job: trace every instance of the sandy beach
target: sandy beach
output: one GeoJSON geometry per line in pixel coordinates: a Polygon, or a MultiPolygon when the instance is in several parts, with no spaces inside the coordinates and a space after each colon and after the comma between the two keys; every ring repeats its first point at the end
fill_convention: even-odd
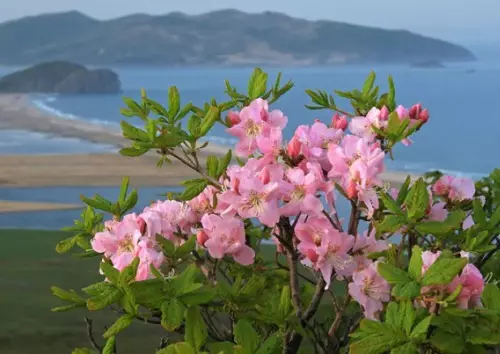
{"type": "MultiPolygon", "coordinates": [[[[196,177],[196,173],[180,163],[166,164],[160,169],[156,167],[157,157],[153,155],[147,155],[136,158],[124,157],[118,154],[81,154],[75,155],[61,154],[59,155],[20,155],[0,156],[0,187],[34,187],[57,186],[119,186],[123,176],[129,176],[133,186],[178,186],[181,181],[191,178],[196,177]]],[[[43,112],[31,105],[27,96],[19,93],[9,95],[0,95],[0,129],[7,130],[21,130],[39,132],[62,137],[75,138],[97,143],[113,145],[119,147],[128,146],[127,141],[122,137],[120,132],[111,128],[76,120],[66,120],[43,112]]],[[[383,179],[393,185],[401,184],[407,176],[403,173],[393,172],[387,172],[383,174],[383,179]]],[[[206,154],[222,155],[228,150],[211,143],[205,150],[206,154]]],[[[8,204],[0,201],[0,212],[4,212],[8,209],[22,210],[30,206],[8,204]]],[[[32,206],[30,210],[38,210],[36,206],[32,206]]]]}

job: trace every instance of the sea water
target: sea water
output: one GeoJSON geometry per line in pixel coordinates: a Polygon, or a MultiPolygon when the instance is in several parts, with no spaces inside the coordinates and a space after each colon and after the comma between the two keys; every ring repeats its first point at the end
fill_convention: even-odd
{"type": "MultiPolygon", "coordinates": [[[[494,61],[452,65],[442,69],[414,69],[403,66],[365,66],[310,68],[272,68],[267,70],[272,81],[278,72],[283,72],[283,82],[289,79],[294,81],[295,87],[271,107],[282,110],[289,119],[288,125],[284,132],[285,139],[289,139],[298,125],[312,123],[315,118],[330,122],[332,113],[325,111],[309,111],[303,106],[310,101],[304,91],[308,88],[320,88],[332,93],[334,89],[347,90],[361,87],[366,76],[372,70],[376,71],[381,89],[386,89],[387,76],[392,75],[395,81],[398,103],[408,106],[420,102],[430,111],[430,120],[428,125],[414,136],[414,143],[411,147],[398,146],[395,150],[395,160],[387,162],[387,169],[415,173],[420,173],[436,169],[456,175],[462,175],[477,179],[487,174],[494,168],[500,166],[500,112],[496,106],[498,99],[498,83],[500,79],[500,65],[494,61]],[[473,73],[467,72],[472,68],[476,69],[473,73]]],[[[230,68],[138,68],[113,68],[120,76],[124,90],[122,94],[112,95],[32,95],[31,104],[62,119],[83,120],[102,125],[110,129],[118,129],[120,120],[127,119],[134,124],[141,125],[140,120],[121,117],[119,109],[125,106],[121,97],[126,96],[139,99],[141,87],[146,90],[148,96],[166,105],[168,86],[176,85],[181,93],[182,104],[189,102],[199,106],[214,97],[219,102],[229,99],[224,93],[224,80],[229,80],[233,85],[244,92],[252,69],[230,68]]],[[[0,227],[30,227],[57,228],[68,224],[68,220],[78,215],[78,211],[41,212],[0,215],[0,227]]],[[[0,199],[32,200],[35,194],[44,201],[53,201],[54,196],[59,196],[57,201],[71,203],[85,190],[89,194],[103,190],[96,187],[72,188],[0,189],[0,199]]],[[[58,138],[39,137],[30,141],[24,137],[23,153],[57,153],[58,138]]],[[[113,151],[112,147],[101,145],[93,145],[74,139],[71,152],[113,151]]],[[[224,132],[223,127],[215,127],[208,139],[220,145],[232,146],[236,141],[224,132]]],[[[159,189],[143,188],[139,191],[149,195],[159,189]]],[[[348,102],[339,100],[338,105],[349,110],[348,102]]],[[[107,188],[112,195],[119,193],[117,188],[107,188]]]]}

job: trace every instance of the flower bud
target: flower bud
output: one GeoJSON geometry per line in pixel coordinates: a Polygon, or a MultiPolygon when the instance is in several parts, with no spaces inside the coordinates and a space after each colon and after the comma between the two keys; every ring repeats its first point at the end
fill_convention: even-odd
{"type": "Polygon", "coordinates": [[[205,231],[201,230],[199,231],[198,232],[196,236],[197,240],[197,241],[199,245],[204,246],[205,243],[209,238],[205,231]]]}
{"type": "Polygon", "coordinates": [[[424,124],[428,121],[429,117],[429,113],[427,109],[425,109],[421,111],[418,117],[418,119],[424,123],[424,124]]]}
{"type": "Polygon", "coordinates": [[[301,143],[297,137],[296,139],[295,135],[290,141],[287,146],[287,152],[289,157],[293,159],[297,158],[299,155],[301,151],[301,143]]]}
{"type": "Polygon", "coordinates": [[[409,115],[411,119],[418,119],[419,116],[422,110],[422,108],[421,104],[415,104],[410,108],[409,115]]]}
{"type": "Polygon", "coordinates": [[[340,129],[345,131],[347,128],[348,124],[347,120],[345,116],[341,116],[337,113],[333,116],[332,121],[332,126],[336,129],[340,129]]]}
{"type": "Polygon", "coordinates": [[[356,198],[358,194],[357,187],[355,182],[351,180],[348,185],[346,192],[348,198],[352,200],[356,198]]]}
{"type": "Polygon", "coordinates": [[[146,230],[146,224],[145,220],[141,217],[138,217],[137,220],[137,224],[139,229],[142,235],[146,230]]]}
{"type": "Polygon", "coordinates": [[[227,124],[231,127],[241,122],[241,121],[240,117],[238,113],[233,111],[230,111],[227,116],[226,120],[227,124]]]}
{"type": "Polygon", "coordinates": [[[318,257],[317,253],[313,250],[311,249],[307,249],[306,252],[306,257],[313,263],[317,262],[318,258],[318,257]]]}
{"type": "Polygon", "coordinates": [[[261,172],[259,173],[258,178],[263,182],[261,183],[268,184],[270,181],[271,177],[270,172],[268,168],[263,168],[261,172]]]}
{"type": "Polygon", "coordinates": [[[383,121],[387,121],[389,116],[389,112],[388,108],[384,105],[380,110],[379,118],[383,121]]]}

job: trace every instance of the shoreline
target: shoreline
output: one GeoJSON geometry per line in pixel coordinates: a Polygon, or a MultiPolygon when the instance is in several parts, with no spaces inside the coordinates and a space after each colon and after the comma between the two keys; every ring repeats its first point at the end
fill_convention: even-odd
{"type": "MultiPolygon", "coordinates": [[[[61,186],[119,186],[123,176],[129,176],[132,185],[137,187],[144,186],[178,186],[184,180],[198,177],[197,173],[177,162],[166,164],[160,170],[155,166],[159,158],[153,154],[149,154],[133,158],[121,156],[117,153],[85,153],[79,154],[7,155],[0,156],[0,187],[38,187],[61,186]]],[[[19,130],[49,134],[54,136],[79,139],[90,142],[121,147],[128,146],[128,141],[122,137],[121,132],[110,127],[102,126],[81,120],[67,120],[42,111],[31,104],[29,95],[23,94],[0,94],[0,130],[19,130]]],[[[382,174],[382,179],[392,185],[402,184],[409,173],[388,171],[382,174]]],[[[221,157],[227,152],[227,148],[211,143],[204,149],[204,155],[214,154],[221,157]]]]}

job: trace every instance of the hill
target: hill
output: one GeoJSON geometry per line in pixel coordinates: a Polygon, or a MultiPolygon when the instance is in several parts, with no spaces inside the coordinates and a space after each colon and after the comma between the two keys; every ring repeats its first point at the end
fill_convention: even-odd
{"type": "Polygon", "coordinates": [[[100,69],[90,70],[81,65],[63,61],[55,61],[38,64],[23,70],[12,73],[0,79],[0,93],[72,93],[76,94],[83,93],[117,93],[121,91],[121,84],[117,74],[110,70],[106,69],[100,69]]]}
{"type": "Polygon", "coordinates": [[[0,24],[0,64],[9,65],[30,64],[42,61],[65,60],[86,64],[105,65],[125,64],[130,65],[254,65],[259,64],[282,65],[322,65],[352,63],[409,63],[432,60],[444,62],[475,60],[474,54],[462,47],[445,41],[426,37],[403,30],[389,30],[329,21],[311,21],[290,17],[281,13],[269,12],[251,14],[233,10],[222,10],[198,15],[188,15],[176,12],[160,16],[138,14],[105,21],[98,21],[78,12],[70,12],[29,17],[0,24]]]}

